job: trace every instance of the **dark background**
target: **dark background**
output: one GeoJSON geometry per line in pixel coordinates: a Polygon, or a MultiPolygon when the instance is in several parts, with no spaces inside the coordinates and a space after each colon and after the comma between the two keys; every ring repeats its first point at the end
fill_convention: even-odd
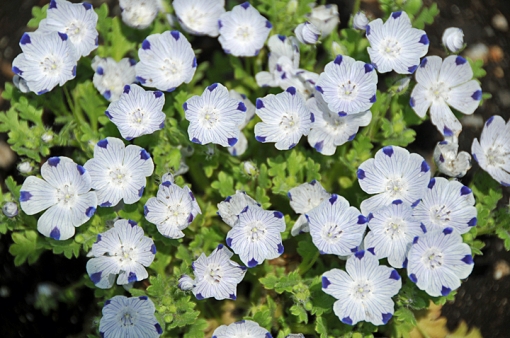
{"type": "MultiPolygon", "coordinates": [[[[96,325],[92,318],[98,314],[92,291],[85,287],[77,288],[77,300],[71,304],[60,302],[57,310],[51,310],[47,316],[34,307],[38,285],[49,285],[56,295],[80,279],[85,270],[86,257],[70,260],[46,251],[35,264],[14,268],[13,257],[7,252],[12,239],[6,235],[0,237],[0,337],[84,337],[86,333],[94,333],[96,325]]],[[[485,101],[472,117],[461,120],[463,127],[460,140],[462,150],[469,151],[473,137],[479,137],[484,121],[496,113],[508,121],[510,114],[510,74],[509,59],[510,30],[492,22],[497,14],[510,21],[510,0],[436,0],[441,13],[434,24],[425,28],[430,40],[429,55],[446,56],[440,43],[443,30],[453,26],[463,29],[468,49],[462,54],[484,59],[487,76],[482,79],[482,90],[492,94],[492,99],[485,101]]],[[[481,237],[486,244],[483,256],[475,256],[475,267],[472,274],[459,290],[455,301],[444,306],[441,313],[448,318],[447,325],[450,330],[454,330],[463,319],[469,326],[480,327],[483,337],[510,337],[510,277],[505,275],[509,273],[510,253],[505,251],[501,240],[493,237],[481,237]],[[502,277],[495,279],[496,271],[502,272],[502,277]]],[[[21,52],[18,43],[31,16],[32,7],[45,5],[50,0],[3,0],[0,4],[0,92],[4,87],[4,82],[12,80],[11,62],[16,55],[21,52]]],[[[442,135],[427,121],[417,128],[418,139],[410,146],[430,159],[431,152],[442,135]]],[[[10,175],[21,181],[16,169],[17,156],[6,145],[6,135],[0,134],[0,182],[10,175]]],[[[341,28],[347,27],[354,0],[327,1],[338,4],[341,20],[341,28]]],[[[364,0],[360,6],[373,19],[382,15],[375,0],[364,0]]],[[[103,2],[109,3],[114,13],[118,13],[117,0],[91,1],[95,6],[103,2]]],[[[479,169],[476,164],[462,183],[466,184],[479,169]]],[[[1,111],[7,109],[9,104],[0,98],[1,111]]],[[[205,37],[203,43],[214,46],[217,42],[205,37]]],[[[507,205],[509,195],[507,190],[504,198],[507,205]]],[[[433,1],[425,0],[428,7],[433,1]]]]}

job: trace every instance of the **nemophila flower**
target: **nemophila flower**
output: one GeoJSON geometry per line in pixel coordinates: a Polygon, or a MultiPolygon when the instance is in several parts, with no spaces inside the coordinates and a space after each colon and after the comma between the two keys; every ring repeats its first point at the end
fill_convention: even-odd
{"type": "Polygon", "coordinates": [[[459,178],[463,177],[471,167],[471,155],[464,151],[458,152],[458,148],[459,146],[457,142],[444,140],[437,144],[434,150],[433,156],[438,170],[447,176],[459,178]]]}
{"type": "Polygon", "coordinates": [[[218,209],[218,214],[227,225],[233,227],[238,219],[239,214],[248,207],[260,207],[260,205],[252,198],[243,191],[238,191],[233,195],[228,197],[217,205],[218,209]]]}
{"type": "Polygon", "coordinates": [[[191,264],[195,275],[195,286],[192,290],[197,299],[200,300],[213,297],[218,300],[227,299],[235,300],[237,286],[242,280],[246,272],[247,268],[240,265],[230,259],[233,253],[221,244],[207,257],[203,252],[198,259],[191,264]]]}
{"type": "Polygon", "coordinates": [[[112,58],[102,58],[95,56],[92,62],[92,67],[94,71],[93,83],[95,87],[105,98],[111,102],[118,100],[122,93],[125,85],[132,84],[136,79],[135,65],[136,63],[133,59],[123,58],[118,63],[112,58]]]}
{"type": "Polygon", "coordinates": [[[164,180],[160,185],[157,193],[157,197],[151,197],[144,206],[144,210],[145,218],[150,222],[156,225],[159,232],[166,237],[175,239],[184,237],[182,230],[188,227],[195,218],[201,211],[199,206],[191,190],[187,187],[182,188],[168,180],[164,180]]]}
{"type": "Polygon", "coordinates": [[[214,83],[206,88],[201,96],[194,96],[187,100],[183,105],[186,119],[190,122],[188,129],[189,138],[192,142],[203,145],[213,143],[221,145],[225,147],[232,147],[238,142],[240,131],[240,126],[244,123],[247,108],[243,102],[230,97],[229,93],[226,87],[218,83],[214,83]]]}
{"type": "Polygon", "coordinates": [[[495,115],[487,120],[481,134],[480,141],[475,138],[472,144],[471,151],[475,160],[477,161],[481,168],[488,172],[494,179],[504,186],[510,186],[510,147],[510,122],[505,123],[501,116],[495,115]]]}
{"type": "Polygon", "coordinates": [[[338,55],[335,60],[327,64],[323,73],[321,73],[317,82],[316,88],[322,95],[330,110],[337,113],[341,116],[363,112],[370,108],[376,100],[376,94],[378,78],[376,73],[372,65],[361,61],[357,61],[348,56],[338,55]]]}
{"type": "Polygon", "coordinates": [[[232,229],[228,232],[226,241],[227,245],[233,249],[233,251],[239,255],[242,262],[251,268],[263,263],[265,259],[273,259],[278,257],[283,253],[284,249],[280,232],[284,232],[286,227],[283,214],[278,211],[274,211],[264,210],[259,207],[248,206],[238,215],[238,219],[232,229]]]}
{"type": "Polygon", "coordinates": [[[323,36],[329,35],[337,26],[340,21],[339,16],[338,10],[338,6],[334,4],[328,4],[324,5],[313,7],[311,12],[306,15],[308,21],[315,25],[321,32],[323,36]]]}
{"type": "Polygon", "coordinates": [[[95,192],[90,191],[93,186],[91,182],[91,176],[85,168],[73,162],[69,157],[51,157],[41,166],[41,175],[43,179],[33,176],[28,176],[21,187],[20,196],[20,207],[27,215],[33,215],[47,209],[41,216],[37,223],[37,230],[45,236],[58,240],[66,240],[74,235],[75,229],[89,220],[96,211],[97,204],[97,197],[95,192]]]}
{"type": "Polygon", "coordinates": [[[12,79],[12,81],[15,87],[21,91],[23,93],[28,93],[30,90],[27,84],[26,80],[25,80],[19,76],[20,75],[15,74],[12,79]]]}
{"type": "Polygon", "coordinates": [[[408,254],[408,258],[407,271],[410,278],[420,289],[425,291],[430,295],[435,297],[448,295],[451,291],[457,289],[460,285],[460,279],[466,279],[470,274],[474,265],[470,247],[466,244],[462,242],[462,237],[455,229],[447,227],[441,230],[437,229],[430,231],[425,234],[414,239],[413,244],[408,254]]]}
{"type": "Polygon", "coordinates": [[[299,141],[302,136],[308,135],[313,120],[313,116],[306,106],[302,95],[296,95],[297,91],[294,87],[289,87],[286,91],[276,95],[270,94],[263,98],[258,98],[256,101],[257,115],[261,118],[262,122],[257,123],[254,130],[256,140],[263,143],[271,142],[275,142],[275,147],[279,150],[285,150],[293,148],[299,141]]]}
{"type": "Polygon", "coordinates": [[[390,265],[396,268],[400,268],[404,267],[407,254],[415,237],[423,234],[426,229],[422,228],[419,219],[413,217],[413,209],[409,204],[396,202],[384,207],[380,208],[369,214],[368,219],[368,226],[370,230],[364,240],[364,248],[374,254],[378,259],[387,258],[390,265]]]}
{"type": "Polygon", "coordinates": [[[441,229],[448,227],[454,228],[461,234],[468,232],[471,228],[477,224],[477,211],[474,206],[475,200],[471,189],[457,181],[450,181],[441,177],[431,179],[427,189],[422,196],[422,202],[417,205],[414,210],[413,215],[416,219],[420,220],[427,230],[431,230],[436,228],[441,229]]]}
{"type": "Polygon", "coordinates": [[[347,256],[357,251],[359,245],[361,244],[366,227],[367,220],[355,207],[351,207],[346,199],[341,196],[332,193],[329,198],[321,202],[321,204],[307,212],[306,214],[313,242],[322,254],[333,254],[343,256],[347,256]]]}
{"type": "Polygon", "coordinates": [[[366,30],[369,23],[370,22],[364,12],[359,11],[359,12],[356,13],[353,18],[353,28],[360,30],[366,30]]]}
{"type": "Polygon", "coordinates": [[[410,104],[417,115],[423,118],[430,107],[430,117],[432,122],[444,136],[448,137],[453,136],[457,137],[462,130],[462,126],[449,107],[450,106],[463,113],[469,115],[473,113],[477,108],[482,97],[482,92],[479,84],[476,80],[472,80],[473,76],[473,72],[471,67],[467,60],[460,56],[451,55],[442,61],[440,57],[436,56],[430,56],[423,59],[420,66],[416,72],[416,78],[417,84],[411,93],[410,104]]]}
{"type": "Polygon", "coordinates": [[[229,153],[234,156],[239,156],[243,154],[246,150],[248,146],[248,142],[245,136],[242,132],[242,130],[251,120],[254,117],[256,109],[252,102],[243,94],[239,93],[234,90],[230,90],[229,93],[230,98],[234,99],[244,104],[246,108],[245,118],[243,123],[239,127],[240,132],[238,142],[233,146],[228,148],[229,153]]]}
{"type": "Polygon", "coordinates": [[[189,291],[193,289],[196,285],[195,280],[194,280],[188,275],[184,274],[179,278],[178,283],[178,288],[183,291],[189,291]]]}
{"type": "Polygon", "coordinates": [[[39,95],[47,92],[51,90],[57,85],[61,86],[76,76],[77,56],[75,48],[70,42],[66,34],[57,32],[43,33],[33,32],[35,33],[24,33],[20,41],[20,46],[23,52],[16,57],[12,63],[12,71],[20,77],[20,82],[22,89],[25,86],[31,91],[39,95]]]}
{"type": "Polygon", "coordinates": [[[359,251],[347,259],[346,266],[346,271],[335,269],[325,272],[322,276],[322,289],[325,293],[329,294],[338,299],[333,306],[334,312],[343,323],[350,325],[354,325],[361,321],[369,322],[375,325],[384,325],[390,320],[394,312],[394,303],[391,297],[398,293],[402,285],[401,277],[396,270],[379,264],[378,259],[369,252],[359,251]]]}
{"type": "Polygon", "coordinates": [[[258,12],[255,8],[251,6],[249,2],[244,3],[236,6],[229,12],[223,13],[218,21],[220,35],[218,39],[225,53],[237,56],[254,56],[258,54],[267,38],[272,27],[271,23],[258,12]]]}
{"type": "Polygon", "coordinates": [[[145,337],[150,338],[155,337],[159,337],[163,332],[162,328],[154,315],[155,307],[152,301],[146,296],[135,297],[116,296],[106,301],[102,310],[103,315],[99,324],[99,328],[100,336],[105,338],[124,337],[145,337]]]}
{"type": "Polygon", "coordinates": [[[307,21],[307,22],[302,23],[297,26],[294,31],[296,37],[301,43],[306,44],[316,44],[321,36],[321,32],[318,27],[317,28],[314,24],[307,21]]]}
{"type": "Polygon", "coordinates": [[[445,30],[442,36],[442,42],[443,44],[450,52],[455,53],[459,52],[463,47],[464,45],[464,38],[463,40],[464,34],[462,30],[462,29],[455,27],[450,27],[445,30]]]}
{"type": "Polygon", "coordinates": [[[91,259],[87,262],[86,269],[89,276],[94,284],[98,287],[103,289],[110,288],[114,284],[116,276],[118,273],[117,285],[123,285],[146,279],[148,274],[145,268],[149,266],[153,261],[155,256],[156,248],[152,239],[148,237],[144,236],[144,230],[135,222],[130,220],[120,219],[114,223],[114,227],[98,235],[97,240],[92,246],[91,250],[88,255],[91,259]]]}
{"type": "Polygon", "coordinates": [[[156,17],[160,8],[159,5],[158,0],[119,0],[119,5],[121,9],[121,16],[124,23],[129,26],[138,29],[144,29],[150,26],[156,17]]]}
{"type": "Polygon", "coordinates": [[[140,200],[146,185],[146,177],[152,175],[154,168],[154,163],[148,152],[144,149],[135,145],[128,145],[126,148],[123,141],[117,138],[108,137],[99,141],[94,148],[94,157],[86,162],[84,166],[90,173],[92,181],[92,188],[96,190],[98,200],[98,204],[102,207],[112,207],[118,204],[122,200],[127,204],[132,204],[140,200]]]}
{"type": "Polygon", "coordinates": [[[160,34],[153,34],[149,36],[143,41],[138,53],[140,60],[135,67],[137,79],[142,85],[159,89],[165,91],[172,91],[183,83],[189,83],[192,79],[196,71],[197,63],[194,52],[190,44],[184,35],[177,31],[167,31],[160,34]]]}
{"type": "Polygon", "coordinates": [[[377,152],[374,159],[370,159],[362,163],[357,171],[358,180],[362,190],[370,194],[378,194],[363,201],[360,206],[362,213],[367,215],[379,208],[390,204],[396,201],[400,201],[408,203],[415,206],[426,191],[430,178],[430,168],[426,161],[418,154],[410,154],[406,149],[395,146],[386,146],[377,152]]]}
{"type": "Polygon", "coordinates": [[[98,45],[98,32],[96,28],[98,17],[91,4],[87,3],[78,3],[74,4],[64,0],[51,0],[47,12],[47,17],[40,22],[38,31],[45,32],[59,32],[67,35],[70,41],[75,48],[77,57],[89,55],[91,51],[95,50],[98,45]]]}
{"type": "Polygon", "coordinates": [[[312,124],[308,139],[309,144],[319,152],[324,155],[333,155],[336,151],[336,147],[353,140],[361,126],[367,126],[370,122],[372,118],[372,114],[369,110],[355,114],[351,114],[344,116],[340,116],[336,113],[330,111],[327,105],[323,101],[320,93],[316,93],[316,96],[307,100],[306,105],[314,116],[314,120],[312,124]]]}
{"type": "Polygon", "coordinates": [[[295,223],[291,231],[292,236],[296,236],[303,232],[309,232],[309,227],[308,222],[304,214],[316,207],[324,200],[329,198],[330,194],[326,191],[318,181],[314,180],[309,183],[305,183],[291,189],[289,191],[287,195],[290,201],[290,205],[296,213],[301,215],[295,223]]]}
{"type": "Polygon", "coordinates": [[[111,103],[105,112],[106,116],[117,126],[122,137],[128,140],[144,135],[150,134],[163,128],[166,115],[162,110],[165,102],[165,97],[162,92],[156,91],[147,91],[135,84],[124,86],[123,93],[118,100],[111,103]]]}
{"type": "Polygon", "coordinates": [[[218,21],[221,15],[226,12],[224,8],[225,4],[225,0],[174,0],[172,3],[174,10],[182,28],[189,33],[197,35],[207,35],[215,38],[219,34],[218,21]]]}
{"type": "Polygon", "coordinates": [[[236,322],[229,325],[222,325],[217,328],[212,334],[212,338],[236,338],[240,337],[261,338],[272,338],[272,335],[267,330],[263,328],[257,323],[253,321],[247,320],[243,320],[236,322]]]}
{"type": "Polygon", "coordinates": [[[9,218],[12,218],[18,215],[18,206],[16,203],[12,202],[6,202],[2,207],[2,211],[5,216],[9,218]]]}
{"type": "Polygon", "coordinates": [[[372,63],[377,69],[378,73],[385,73],[393,70],[400,74],[411,74],[415,72],[420,62],[420,58],[424,56],[428,51],[429,45],[429,40],[425,31],[418,29],[412,27],[411,22],[406,12],[401,11],[397,12],[393,12],[384,24],[380,18],[370,22],[366,28],[366,36],[372,46],[367,48],[372,63]]]}

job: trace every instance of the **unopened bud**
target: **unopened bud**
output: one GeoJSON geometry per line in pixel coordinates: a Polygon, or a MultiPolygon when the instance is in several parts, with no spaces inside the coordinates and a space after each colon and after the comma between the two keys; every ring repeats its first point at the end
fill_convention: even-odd
{"type": "Polygon", "coordinates": [[[287,13],[290,14],[294,14],[296,11],[298,7],[298,1],[296,0],[290,0],[287,5],[287,13]]]}
{"type": "Polygon", "coordinates": [[[464,35],[462,29],[454,27],[450,27],[445,30],[442,37],[442,42],[445,47],[449,50],[454,53],[456,53],[462,49],[464,45],[464,41],[463,39],[464,35]]]}
{"type": "Polygon", "coordinates": [[[2,210],[5,216],[9,218],[11,218],[15,217],[18,213],[18,207],[16,203],[12,202],[8,202],[3,205],[2,210]]]}
{"type": "Polygon", "coordinates": [[[313,24],[309,22],[305,22],[297,26],[294,32],[296,36],[296,37],[301,43],[306,44],[316,44],[318,41],[321,34],[320,30],[313,24]]]}
{"type": "Polygon", "coordinates": [[[23,162],[19,164],[17,168],[18,169],[20,173],[24,174],[28,174],[28,173],[32,172],[33,168],[30,162],[23,162]]]}
{"type": "Polygon", "coordinates": [[[367,24],[368,26],[369,21],[365,14],[361,11],[354,15],[353,22],[353,28],[361,30],[366,30],[367,24]]]}
{"type": "Polygon", "coordinates": [[[51,132],[48,132],[44,133],[41,137],[41,138],[43,142],[48,143],[52,141],[53,140],[53,136],[51,132]]]}
{"type": "Polygon", "coordinates": [[[340,55],[347,55],[348,53],[348,51],[346,47],[334,41],[332,44],[332,49],[333,56],[340,55]]]}
{"type": "Polygon", "coordinates": [[[178,287],[183,291],[188,291],[192,290],[195,286],[195,281],[189,276],[185,274],[181,276],[178,282],[178,287]]]}
{"type": "Polygon", "coordinates": [[[248,161],[247,161],[243,163],[244,170],[247,175],[252,176],[257,176],[258,174],[258,170],[252,162],[248,161]]]}

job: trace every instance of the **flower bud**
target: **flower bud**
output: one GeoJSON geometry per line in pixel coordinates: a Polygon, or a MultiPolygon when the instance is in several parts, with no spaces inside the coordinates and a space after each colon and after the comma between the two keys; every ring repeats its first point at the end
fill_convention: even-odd
{"type": "Polygon", "coordinates": [[[411,80],[411,76],[408,76],[404,77],[395,82],[393,86],[391,87],[394,92],[398,94],[406,92],[409,86],[410,80],[411,80]]]}
{"type": "Polygon", "coordinates": [[[51,132],[48,132],[44,133],[41,137],[42,141],[46,143],[48,143],[52,141],[53,139],[53,134],[51,132]]]}
{"type": "Polygon", "coordinates": [[[340,45],[340,44],[334,41],[331,48],[333,54],[333,58],[337,56],[338,55],[346,55],[348,54],[348,50],[347,49],[344,45],[340,45]]]}
{"type": "Polygon", "coordinates": [[[192,290],[195,286],[195,281],[189,276],[184,274],[184,275],[181,276],[178,282],[178,287],[183,291],[188,291],[192,290]]]}
{"type": "Polygon", "coordinates": [[[244,170],[246,174],[250,176],[254,176],[258,175],[258,170],[251,161],[247,161],[243,163],[244,170]]]}
{"type": "Polygon", "coordinates": [[[150,26],[156,17],[158,13],[159,9],[159,5],[157,0],[147,0],[143,1],[135,0],[120,0],[119,4],[122,11],[121,14],[122,19],[125,24],[133,28],[140,29],[144,29],[150,26]]]}
{"type": "Polygon", "coordinates": [[[167,173],[162,176],[161,182],[166,182],[168,181],[173,184],[174,182],[174,175],[170,173],[167,173]]]}
{"type": "Polygon", "coordinates": [[[287,5],[287,13],[290,14],[294,14],[296,11],[298,7],[298,1],[296,0],[290,0],[287,5]]]}
{"type": "Polygon", "coordinates": [[[22,93],[27,93],[31,90],[28,87],[26,80],[25,80],[18,75],[14,75],[12,80],[15,87],[19,89],[22,93]]]}
{"type": "Polygon", "coordinates": [[[17,168],[18,169],[20,173],[24,174],[28,174],[28,173],[32,172],[33,168],[30,162],[23,162],[19,164],[17,168]]]}
{"type": "Polygon", "coordinates": [[[306,15],[308,21],[312,23],[319,29],[323,36],[327,36],[334,30],[335,30],[339,22],[340,22],[338,10],[338,6],[335,4],[327,4],[314,7],[310,13],[306,15]]]}
{"type": "Polygon", "coordinates": [[[12,202],[7,202],[3,205],[2,210],[3,212],[6,217],[11,218],[15,217],[18,213],[18,207],[16,203],[12,202]]]}
{"type": "Polygon", "coordinates": [[[297,26],[295,30],[294,30],[296,37],[301,43],[306,44],[316,44],[321,34],[320,30],[313,24],[309,22],[305,22],[297,26]]]}
{"type": "Polygon", "coordinates": [[[367,24],[368,26],[369,21],[365,14],[363,12],[359,11],[358,13],[354,15],[353,22],[353,28],[361,30],[366,30],[367,24]]]}
{"type": "Polygon", "coordinates": [[[450,27],[445,30],[442,37],[442,42],[445,47],[452,52],[455,53],[459,52],[463,47],[464,45],[464,41],[463,39],[464,35],[462,29],[454,27],[450,27]]]}

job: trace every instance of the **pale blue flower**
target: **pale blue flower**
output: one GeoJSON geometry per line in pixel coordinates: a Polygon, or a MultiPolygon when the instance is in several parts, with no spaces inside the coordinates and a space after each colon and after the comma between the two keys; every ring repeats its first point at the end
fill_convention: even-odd
{"type": "Polygon", "coordinates": [[[473,157],[478,163],[482,169],[489,173],[494,179],[504,186],[510,186],[510,122],[506,122],[501,116],[495,115],[490,118],[486,121],[479,141],[475,138],[472,144],[471,150],[473,157]]]}
{"type": "Polygon", "coordinates": [[[157,197],[152,197],[145,203],[144,210],[145,218],[150,222],[156,225],[159,232],[166,237],[175,239],[184,237],[182,230],[186,229],[201,211],[199,206],[191,190],[187,187],[181,188],[169,180],[164,180],[160,185],[157,193],[157,197]]]}
{"type": "Polygon", "coordinates": [[[416,78],[417,84],[411,93],[410,104],[417,115],[423,118],[430,107],[430,115],[431,121],[444,136],[449,137],[453,136],[457,137],[462,130],[462,126],[451,110],[450,106],[454,108],[461,113],[469,115],[473,113],[479,105],[482,95],[481,87],[477,81],[473,79],[473,72],[470,64],[461,56],[453,55],[445,58],[443,62],[439,56],[431,56],[424,58],[416,72],[416,78]]]}
{"type": "Polygon", "coordinates": [[[307,218],[313,243],[319,250],[322,254],[333,254],[341,256],[346,256],[350,255],[357,250],[362,241],[366,227],[367,219],[354,207],[350,206],[348,201],[343,197],[335,194],[331,194],[330,198],[325,200],[319,205],[305,214],[307,218]]]}
{"type": "Polygon", "coordinates": [[[229,196],[223,201],[217,204],[218,210],[218,214],[226,224],[227,224],[231,227],[233,227],[238,219],[239,214],[247,207],[260,207],[260,205],[252,198],[243,191],[237,190],[235,195],[229,196]]]}
{"type": "Polygon", "coordinates": [[[234,99],[244,104],[246,108],[246,112],[244,121],[239,127],[240,130],[238,142],[233,146],[228,148],[229,153],[234,156],[239,156],[243,154],[246,150],[248,146],[248,141],[242,131],[242,130],[253,118],[255,114],[256,109],[254,104],[248,99],[246,95],[238,93],[234,90],[230,90],[229,93],[230,98],[234,99]]]}
{"type": "Polygon", "coordinates": [[[460,286],[460,279],[464,279],[468,277],[472,271],[474,264],[469,245],[462,242],[462,237],[455,229],[447,227],[441,230],[435,229],[415,239],[408,255],[408,260],[407,269],[409,277],[420,289],[425,291],[430,295],[435,297],[448,295],[452,291],[456,289],[460,286]]]}
{"type": "Polygon", "coordinates": [[[278,211],[274,211],[264,210],[259,207],[251,207],[247,206],[239,215],[234,227],[228,232],[226,241],[227,245],[233,249],[233,251],[239,255],[242,262],[251,268],[263,263],[265,259],[273,259],[278,257],[283,253],[284,249],[281,236],[281,232],[285,231],[286,226],[283,214],[278,211]]]}
{"type": "Polygon", "coordinates": [[[50,91],[57,85],[62,86],[68,81],[76,77],[77,57],[76,50],[69,40],[67,35],[63,33],[53,32],[46,33],[34,32],[32,33],[24,33],[20,41],[20,46],[23,52],[16,57],[12,63],[12,71],[20,77],[20,82],[31,91],[39,95],[50,91]]]}
{"type": "Polygon", "coordinates": [[[143,280],[149,277],[145,268],[151,265],[155,256],[156,248],[152,239],[148,237],[144,236],[144,230],[135,222],[130,220],[120,219],[114,223],[114,227],[107,231],[98,235],[97,240],[92,246],[91,250],[88,255],[91,259],[87,262],[86,269],[89,276],[93,283],[98,287],[104,289],[112,287],[118,273],[117,285],[123,285],[143,280]]]}
{"type": "Polygon", "coordinates": [[[230,259],[234,254],[224,246],[221,243],[208,257],[203,252],[198,259],[192,263],[192,266],[195,277],[195,286],[192,290],[197,299],[200,300],[213,297],[218,300],[227,299],[235,300],[237,286],[242,280],[246,272],[247,268],[240,265],[230,259]]]}
{"type": "Polygon", "coordinates": [[[111,102],[118,100],[123,92],[125,86],[134,83],[136,79],[135,64],[137,63],[132,59],[124,58],[117,62],[112,58],[101,58],[97,56],[93,60],[91,65],[94,71],[93,83],[95,88],[108,100],[111,102]]]}
{"type": "Polygon", "coordinates": [[[136,337],[156,338],[160,336],[163,332],[162,328],[154,315],[155,307],[153,303],[147,296],[133,297],[128,298],[124,296],[116,296],[106,301],[102,310],[103,315],[99,324],[99,330],[101,338],[136,337]]]}
{"type": "Polygon", "coordinates": [[[424,158],[417,154],[410,154],[406,149],[396,146],[386,146],[377,152],[374,159],[370,159],[362,163],[357,172],[358,180],[362,190],[370,194],[378,194],[363,201],[360,206],[362,213],[367,215],[379,208],[390,204],[396,201],[401,201],[415,206],[426,192],[427,186],[430,180],[430,168],[424,158]]]}
{"type": "Polygon", "coordinates": [[[172,91],[183,83],[189,83],[192,79],[196,71],[197,63],[195,55],[191,45],[188,41],[185,36],[178,31],[166,31],[161,34],[153,34],[149,36],[143,41],[138,53],[140,60],[135,66],[136,70],[137,79],[143,86],[154,87],[163,91],[172,91]]]}
{"type": "Polygon", "coordinates": [[[378,79],[377,75],[372,65],[354,59],[348,56],[338,55],[335,60],[327,64],[324,70],[320,75],[315,88],[322,94],[322,97],[331,111],[336,113],[340,116],[345,116],[351,114],[356,114],[368,110],[376,100],[376,94],[378,79]]]}
{"type": "Polygon", "coordinates": [[[424,56],[428,51],[429,45],[429,40],[425,31],[418,29],[412,27],[410,19],[406,12],[402,11],[393,12],[384,24],[380,18],[372,21],[366,26],[366,36],[371,46],[367,48],[371,61],[379,73],[385,73],[393,70],[400,74],[411,74],[415,72],[420,62],[420,58],[424,56]]]}
{"type": "Polygon", "coordinates": [[[391,297],[398,293],[402,285],[401,277],[396,270],[379,264],[377,258],[369,252],[359,251],[347,259],[346,266],[346,272],[339,269],[333,269],[322,274],[322,290],[327,293],[338,299],[333,306],[334,312],[343,323],[350,325],[354,325],[361,321],[369,322],[375,325],[384,325],[390,320],[394,312],[394,303],[391,297]]]}
{"type": "Polygon", "coordinates": [[[303,97],[299,95],[294,87],[289,87],[286,91],[276,95],[270,94],[265,97],[256,100],[257,115],[261,118],[262,122],[257,123],[254,130],[256,140],[263,143],[271,142],[275,142],[275,147],[280,150],[285,150],[293,148],[298,143],[302,136],[308,135],[313,118],[313,116],[306,106],[303,97]]]}
{"type": "Polygon", "coordinates": [[[262,48],[267,38],[272,27],[271,23],[258,12],[248,1],[244,3],[236,6],[229,12],[223,13],[218,21],[220,35],[218,39],[225,53],[237,56],[244,56],[248,57],[257,55],[262,48]]]}
{"type": "Polygon", "coordinates": [[[325,4],[327,5],[314,6],[311,12],[306,15],[307,20],[316,26],[321,32],[323,36],[329,35],[332,31],[336,29],[340,21],[339,17],[338,8],[337,4],[325,4]]]}
{"type": "Polygon", "coordinates": [[[119,5],[121,9],[121,16],[124,23],[129,26],[138,29],[144,29],[149,27],[152,23],[156,17],[160,9],[159,0],[119,0],[119,5]]]}
{"type": "Polygon", "coordinates": [[[232,147],[239,141],[240,127],[244,122],[247,108],[243,102],[230,97],[229,92],[226,87],[218,83],[214,83],[206,88],[201,96],[194,96],[187,100],[183,105],[186,119],[190,122],[188,129],[189,138],[192,142],[203,145],[211,143],[218,144],[227,147],[232,147]]]}
{"type": "Polygon", "coordinates": [[[51,157],[41,166],[41,175],[43,179],[33,176],[27,177],[21,188],[19,201],[21,209],[28,215],[33,215],[47,209],[41,216],[37,223],[37,230],[45,236],[58,240],[66,240],[74,235],[75,229],[89,220],[96,211],[97,203],[97,197],[95,192],[90,191],[93,186],[90,173],[83,167],[73,162],[69,157],[51,157]]]}
{"type": "Polygon", "coordinates": [[[102,207],[112,207],[118,204],[122,200],[127,204],[132,204],[140,200],[145,188],[146,182],[146,177],[152,175],[154,168],[154,163],[148,152],[144,149],[135,145],[131,145],[125,146],[123,141],[117,138],[109,137],[98,142],[94,148],[94,157],[86,162],[84,166],[90,173],[92,181],[92,188],[96,190],[98,200],[98,204],[102,207]]]}
{"type": "Polygon", "coordinates": [[[263,328],[257,323],[253,321],[247,320],[243,320],[236,322],[229,325],[222,325],[217,328],[212,334],[212,338],[236,338],[240,337],[253,338],[272,338],[272,336],[267,330],[263,328]]]}
{"type": "Polygon", "coordinates": [[[477,210],[474,205],[475,201],[473,194],[470,188],[457,181],[450,181],[441,177],[431,179],[428,185],[428,189],[423,193],[422,200],[414,209],[413,216],[421,222],[425,226],[428,231],[435,229],[442,229],[448,227],[454,228],[461,234],[468,232],[471,228],[477,224],[477,210]]]}
{"type": "Polygon", "coordinates": [[[426,229],[421,227],[420,221],[413,216],[413,209],[408,203],[397,202],[373,211],[368,217],[368,226],[370,230],[364,240],[364,248],[374,254],[378,259],[387,258],[390,265],[396,268],[400,268],[404,267],[407,254],[415,237],[423,234],[426,229]]]}
{"type": "Polygon", "coordinates": [[[176,15],[182,28],[188,33],[196,35],[207,35],[213,37],[217,37],[219,33],[218,21],[223,13],[225,13],[225,0],[174,0],[172,4],[176,15]]]}
{"type": "Polygon", "coordinates": [[[433,155],[438,171],[448,176],[458,178],[465,176],[467,172],[471,167],[471,155],[464,151],[458,152],[459,145],[456,140],[451,141],[443,140],[436,145],[433,155]]]}
{"type": "Polygon", "coordinates": [[[122,137],[127,140],[130,140],[137,137],[150,134],[163,128],[166,115],[162,110],[165,102],[165,97],[161,91],[147,91],[135,84],[125,86],[122,94],[118,100],[111,103],[105,112],[106,116],[117,126],[122,137]]]}
{"type": "Polygon", "coordinates": [[[287,194],[289,198],[291,208],[300,216],[294,225],[291,232],[294,237],[303,232],[309,232],[309,226],[305,214],[322,203],[322,201],[329,198],[330,194],[326,191],[318,181],[314,180],[309,183],[305,183],[291,189],[287,194]]]}
{"type": "Polygon", "coordinates": [[[43,32],[59,32],[67,35],[70,41],[75,48],[77,57],[89,55],[91,51],[95,50],[98,45],[98,32],[96,28],[98,17],[91,4],[85,2],[76,4],[63,0],[51,0],[47,12],[47,17],[40,22],[38,31],[43,32]]]}

